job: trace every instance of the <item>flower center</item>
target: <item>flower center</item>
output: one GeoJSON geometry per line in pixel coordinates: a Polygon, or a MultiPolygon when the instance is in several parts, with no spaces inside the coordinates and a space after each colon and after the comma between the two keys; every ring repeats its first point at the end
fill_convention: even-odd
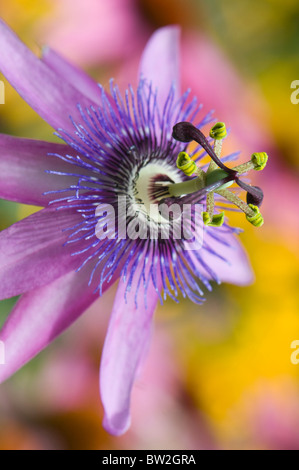
{"type": "Polygon", "coordinates": [[[143,167],[137,172],[133,182],[134,204],[134,209],[138,212],[140,212],[148,218],[157,223],[167,223],[169,219],[165,219],[161,214],[159,210],[159,192],[156,191],[158,187],[165,188],[172,184],[179,184],[182,180],[182,175],[178,170],[178,169],[165,162],[159,160],[150,163],[143,167]]]}

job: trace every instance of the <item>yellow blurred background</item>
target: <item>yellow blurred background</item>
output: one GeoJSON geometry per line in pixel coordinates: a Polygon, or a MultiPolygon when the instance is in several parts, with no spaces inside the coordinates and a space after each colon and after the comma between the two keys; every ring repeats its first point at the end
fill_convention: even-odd
{"type": "MultiPolygon", "coordinates": [[[[89,72],[92,76],[105,85],[111,75],[124,83],[134,75],[142,49],[153,31],[160,26],[176,23],[182,26],[182,64],[183,86],[191,86],[207,110],[215,109],[217,117],[233,127],[225,150],[242,150],[242,158],[255,151],[268,151],[270,158],[268,168],[255,179],[265,190],[264,228],[256,229],[248,225],[241,214],[231,213],[230,223],[244,229],[241,239],[249,255],[256,277],[254,285],[244,288],[226,285],[216,286],[201,308],[184,299],[177,305],[170,301],[157,310],[154,339],[145,373],[136,387],[133,398],[133,422],[130,431],[120,439],[109,436],[101,427],[102,411],[98,394],[98,369],[100,354],[114,293],[110,291],[67,332],[8,382],[0,387],[0,449],[299,449],[299,366],[291,363],[291,343],[299,338],[299,262],[297,209],[299,160],[299,106],[291,103],[291,83],[299,77],[299,4],[294,0],[243,0],[222,2],[217,0],[66,0],[12,0],[1,5],[1,16],[35,52],[41,44],[48,43],[89,72]]],[[[5,105],[0,105],[0,131],[8,134],[55,141],[52,129],[37,116],[2,77],[5,85],[5,105]]],[[[38,209],[0,200],[0,230],[38,209]]],[[[4,321],[14,301],[0,302],[0,323],[4,321]]]]}

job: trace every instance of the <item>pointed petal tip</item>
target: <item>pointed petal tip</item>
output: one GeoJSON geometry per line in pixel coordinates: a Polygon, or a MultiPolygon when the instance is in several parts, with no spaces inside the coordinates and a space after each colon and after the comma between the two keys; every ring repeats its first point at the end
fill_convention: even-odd
{"type": "Polygon", "coordinates": [[[255,281],[256,277],[249,259],[249,257],[245,249],[239,241],[239,245],[237,248],[236,258],[231,264],[231,271],[223,281],[224,282],[232,284],[239,286],[247,286],[252,285],[255,281]]]}
{"type": "Polygon", "coordinates": [[[240,286],[247,286],[251,285],[255,282],[256,278],[249,256],[247,252],[240,239],[238,237],[236,240],[236,254],[239,259],[239,263],[235,262],[236,267],[235,268],[237,274],[234,279],[233,283],[240,286]]]}
{"type": "MultiPolygon", "coordinates": [[[[140,276],[143,272],[143,263],[141,262],[134,275],[131,292],[127,292],[127,301],[125,305],[126,283],[120,281],[115,299],[102,354],[100,370],[100,393],[105,413],[104,426],[107,431],[114,435],[120,435],[126,432],[130,425],[131,394],[135,382],[142,369],[145,359],[147,355],[152,334],[152,322],[154,313],[158,300],[158,296],[152,284],[150,284],[147,292],[148,308],[146,309],[144,303],[144,290],[140,286],[137,297],[138,309],[135,304],[135,294],[140,276]]],[[[145,276],[149,275],[147,270],[145,276]]]]}
{"type": "Polygon", "coordinates": [[[255,283],[256,279],[256,277],[252,267],[248,260],[248,264],[247,271],[244,276],[243,278],[238,285],[243,286],[249,286],[255,283]]]}
{"type": "Polygon", "coordinates": [[[208,279],[213,280],[219,279],[220,283],[226,283],[241,286],[245,286],[250,285],[254,282],[255,278],[254,272],[247,253],[240,240],[237,236],[230,232],[221,234],[222,240],[217,239],[213,235],[216,229],[212,228],[206,235],[207,246],[212,246],[214,250],[210,252],[208,249],[200,251],[201,256],[206,266],[211,268],[210,273],[200,262],[196,261],[199,272],[202,272],[208,279]],[[216,276],[216,278],[211,274],[211,270],[216,276]]]}
{"type": "Polygon", "coordinates": [[[152,35],[149,41],[156,39],[157,37],[166,36],[178,39],[180,38],[181,30],[181,29],[180,25],[176,24],[171,24],[173,25],[168,25],[158,28],[152,35]]]}
{"type": "Polygon", "coordinates": [[[106,414],[103,420],[103,426],[106,431],[110,434],[116,436],[120,436],[126,433],[130,427],[131,423],[131,420],[129,415],[128,412],[120,412],[122,413],[115,414],[109,418],[106,414]]]}
{"type": "Polygon", "coordinates": [[[176,25],[169,26],[166,26],[156,30],[150,38],[144,50],[140,63],[139,76],[145,78],[153,84],[154,88],[158,88],[159,100],[163,103],[166,99],[169,93],[171,86],[175,83],[176,95],[178,99],[180,92],[180,27],[176,25]]]}

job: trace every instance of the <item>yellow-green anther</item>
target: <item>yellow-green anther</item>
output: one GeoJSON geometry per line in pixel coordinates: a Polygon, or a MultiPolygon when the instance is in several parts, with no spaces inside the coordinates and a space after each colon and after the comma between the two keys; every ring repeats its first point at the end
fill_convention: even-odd
{"type": "Polygon", "coordinates": [[[217,122],[212,128],[210,132],[210,137],[216,140],[220,140],[224,139],[227,135],[227,131],[226,128],[225,123],[221,122],[217,122]]]}
{"type": "Polygon", "coordinates": [[[252,204],[247,205],[251,208],[254,214],[254,215],[251,216],[247,215],[246,218],[250,223],[256,227],[260,227],[264,224],[264,220],[262,216],[258,207],[252,204]]]}
{"type": "Polygon", "coordinates": [[[203,215],[203,220],[205,225],[215,227],[219,227],[223,225],[225,216],[224,212],[222,212],[219,214],[217,214],[213,215],[212,220],[208,212],[203,212],[202,217],[203,215]]]}
{"type": "Polygon", "coordinates": [[[254,165],[254,169],[258,171],[260,171],[264,169],[266,165],[268,160],[268,156],[267,153],[263,152],[259,152],[261,153],[254,153],[251,157],[251,161],[254,165]]]}
{"type": "Polygon", "coordinates": [[[204,224],[207,225],[208,225],[211,219],[209,213],[207,212],[203,212],[202,215],[204,224]]]}
{"type": "Polygon", "coordinates": [[[190,176],[195,173],[196,173],[197,169],[197,165],[196,164],[190,157],[186,152],[180,152],[178,156],[176,164],[177,164],[177,168],[184,172],[185,175],[190,176]]]}
{"type": "MultiPolygon", "coordinates": [[[[226,127],[224,123],[222,122],[217,122],[212,128],[210,132],[210,137],[214,139],[214,151],[219,160],[221,159],[222,146],[223,140],[227,135],[226,127]]],[[[212,160],[208,169],[207,173],[211,172],[217,168],[217,164],[212,160]]]]}
{"type": "Polygon", "coordinates": [[[222,226],[224,222],[224,218],[225,216],[224,212],[219,213],[221,214],[215,214],[212,219],[212,221],[207,225],[211,226],[218,227],[222,226]]]}

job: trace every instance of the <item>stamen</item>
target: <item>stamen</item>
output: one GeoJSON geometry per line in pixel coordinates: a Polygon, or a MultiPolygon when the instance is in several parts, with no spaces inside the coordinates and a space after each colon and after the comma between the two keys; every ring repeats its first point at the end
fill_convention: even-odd
{"type": "Polygon", "coordinates": [[[217,193],[218,194],[235,205],[247,215],[247,216],[252,217],[254,214],[249,205],[245,203],[242,199],[232,192],[226,189],[222,190],[218,190],[217,193]]]}
{"type": "Polygon", "coordinates": [[[214,194],[213,192],[208,194],[207,193],[206,201],[206,205],[207,211],[209,215],[209,218],[212,219],[214,214],[214,194]]]}
{"type": "Polygon", "coordinates": [[[209,134],[211,138],[214,138],[214,150],[212,148],[202,132],[189,122],[179,122],[173,128],[173,137],[177,140],[181,142],[187,143],[193,140],[200,144],[212,159],[206,173],[201,169],[196,169],[195,163],[186,152],[180,152],[177,161],[177,167],[183,171],[188,177],[196,172],[198,177],[182,183],[173,184],[168,187],[169,195],[173,197],[178,197],[189,194],[194,193],[197,200],[206,196],[206,212],[203,212],[203,220],[205,225],[216,226],[221,226],[224,221],[224,213],[214,215],[214,207],[215,203],[214,196],[215,192],[234,204],[245,213],[248,221],[258,228],[263,224],[263,219],[258,208],[262,204],[263,198],[263,192],[261,188],[244,183],[239,177],[250,170],[255,170],[260,171],[265,168],[269,156],[264,152],[256,153],[252,154],[250,161],[237,166],[232,169],[225,166],[220,160],[223,140],[227,135],[226,127],[224,123],[220,122],[214,125],[209,134]],[[247,192],[246,203],[234,193],[226,189],[232,185],[234,181],[244,190],[247,192]]]}
{"type": "MultiPolygon", "coordinates": [[[[214,196],[214,192],[211,192],[207,194],[206,199],[206,204],[207,212],[202,213],[203,217],[203,220],[205,225],[218,227],[223,225],[224,221],[224,211],[220,214],[214,214],[215,200],[214,196]]],[[[225,173],[221,170],[218,170],[223,173],[225,173]]]]}
{"type": "MultiPolygon", "coordinates": [[[[222,147],[223,140],[227,137],[227,132],[225,123],[221,122],[217,122],[212,128],[210,132],[210,137],[214,139],[214,149],[215,153],[220,160],[221,155],[222,147]]],[[[215,164],[212,159],[211,165],[213,161],[214,165],[215,164]]]]}
{"type": "Polygon", "coordinates": [[[177,168],[184,172],[185,175],[190,176],[195,173],[197,172],[197,166],[196,164],[190,157],[186,152],[180,152],[177,159],[177,168]]]}
{"type": "MultiPolygon", "coordinates": [[[[213,192],[207,194],[206,201],[207,212],[203,213],[203,220],[205,225],[218,227],[223,225],[224,221],[224,212],[214,215],[215,200],[213,192]]],[[[220,160],[222,148],[222,144],[223,140],[227,135],[226,127],[224,123],[220,122],[215,124],[212,128],[210,132],[210,137],[214,139],[214,152],[220,160]]],[[[228,174],[219,168],[213,159],[212,159],[208,168],[206,178],[207,184],[211,184],[215,181],[217,181],[223,177],[229,176],[228,174]]],[[[219,190],[231,185],[232,182],[227,183],[227,184],[220,187],[219,190]]]]}
{"type": "Polygon", "coordinates": [[[217,122],[212,128],[210,132],[210,137],[216,140],[222,140],[227,137],[227,132],[225,123],[221,122],[217,122]]]}
{"type": "Polygon", "coordinates": [[[251,170],[261,171],[265,168],[268,160],[268,155],[264,152],[260,152],[262,153],[256,153],[252,154],[251,159],[250,161],[240,165],[236,167],[234,167],[234,170],[241,174],[245,173],[251,170]]]}
{"type": "Polygon", "coordinates": [[[249,216],[247,215],[246,217],[248,221],[256,227],[260,227],[264,224],[264,220],[262,216],[258,207],[252,204],[249,204],[249,207],[252,209],[253,215],[249,216]]]}
{"type": "Polygon", "coordinates": [[[251,156],[251,160],[252,162],[255,166],[254,170],[260,171],[264,169],[266,165],[268,160],[268,157],[267,153],[263,152],[259,152],[261,153],[255,153],[251,156]]]}

